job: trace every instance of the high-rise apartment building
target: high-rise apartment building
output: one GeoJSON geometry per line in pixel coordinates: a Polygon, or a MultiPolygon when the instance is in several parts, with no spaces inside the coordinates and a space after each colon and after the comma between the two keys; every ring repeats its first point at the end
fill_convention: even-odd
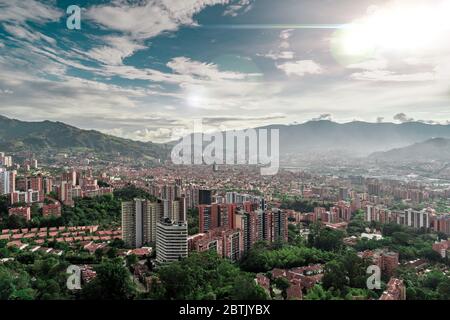
{"type": "Polygon", "coordinates": [[[208,232],[189,237],[190,249],[199,252],[211,251],[217,253],[220,257],[228,259],[234,262],[239,260],[245,250],[245,245],[243,241],[243,231],[239,229],[218,228],[208,232]]]}
{"type": "Polygon", "coordinates": [[[74,204],[72,194],[72,190],[73,186],[72,186],[71,182],[64,181],[63,180],[59,186],[57,186],[57,191],[58,197],[61,202],[66,205],[72,205],[74,204]]]}
{"type": "Polygon", "coordinates": [[[16,190],[16,181],[17,171],[13,170],[14,171],[10,171],[10,176],[9,180],[10,185],[9,192],[15,192],[16,190]]]}
{"type": "Polygon", "coordinates": [[[10,193],[10,202],[11,204],[24,203],[29,205],[33,203],[42,202],[44,201],[44,197],[43,193],[38,191],[29,190],[27,191],[15,191],[10,193]]]}
{"type": "Polygon", "coordinates": [[[283,211],[279,209],[274,208],[270,214],[271,214],[272,224],[272,236],[271,241],[274,242],[280,241],[285,242],[289,241],[288,240],[288,223],[287,214],[283,211]]]}
{"type": "Polygon", "coordinates": [[[0,166],[8,167],[12,167],[13,165],[12,157],[10,156],[6,156],[5,153],[1,152],[0,153],[0,166]]]}
{"type": "Polygon", "coordinates": [[[430,228],[430,215],[428,211],[427,210],[417,211],[412,209],[408,209],[403,212],[404,213],[399,213],[397,216],[397,223],[400,224],[408,226],[415,229],[425,228],[426,229],[430,228]]]}
{"type": "Polygon", "coordinates": [[[208,232],[209,230],[213,229],[212,224],[212,207],[209,205],[200,205],[198,206],[199,214],[199,229],[200,233],[208,232]]]}
{"type": "Polygon", "coordinates": [[[434,218],[433,223],[433,228],[435,232],[440,232],[450,235],[450,214],[444,214],[434,218]]]}
{"type": "Polygon", "coordinates": [[[186,198],[182,196],[172,201],[171,206],[172,206],[170,220],[172,220],[178,222],[187,221],[187,213],[186,198]]]}
{"type": "Polygon", "coordinates": [[[174,222],[167,219],[157,223],[156,230],[156,261],[161,264],[164,263],[178,260],[187,257],[188,253],[188,227],[186,222],[174,222]]]}
{"type": "Polygon", "coordinates": [[[347,199],[349,196],[348,189],[343,187],[342,187],[338,189],[340,190],[339,191],[338,200],[340,201],[347,200],[347,199]]]}
{"type": "Polygon", "coordinates": [[[223,239],[223,257],[228,259],[234,262],[240,260],[243,249],[242,235],[240,230],[235,230],[229,229],[224,231],[222,235],[223,239]]]}
{"type": "Polygon", "coordinates": [[[66,172],[62,174],[62,180],[68,182],[73,186],[76,186],[77,184],[77,172],[73,169],[71,170],[66,172]]]}
{"type": "Polygon", "coordinates": [[[225,195],[225,203],[230,204],[239,204],[237,205],[250,204],[254,209],[254,210],[258,209],[265,210],[267,209],[267,205],[265,200],[264,197],[251,195],[247,194],[242,194],[235,192],[227,192],[225,195]]]}
{"type": "Polygon", "coordinates": [[[370,181],[367,185],[367,188],[369,195],[373,195],[380,196],[381,194],[381,184],[376,180],[372,180],[374,181],[370,181]]]}
{"type": "Polygon", "coordinates": [[[43,179],[41,175],[36,176],[27,178],[26,177],[26,182],[27,186],[26,190],[30,190],[29,189],[36,191],[40,191],[39,192],[43,191],[43,179]]]}
{"type": "Polygon", "coordinates": [[[13,191],[10,191],[10,172],[2,169],[0,167],[0,195],[4,195],[9,193],[13,191]]]}
{"type": "Polygon", "coordinates": [[[173,213],[172,210],[173,206],[173,202],[178,199],[181,195],[181,186],[176,184],[174,185],[164,185],[161,190],[161,197],[163,200],[167,200],[167,214],[166,218],[168,218],[172,220],[172,217],[177,215],[177,213],[173,213]]]}
{"type": "Polygon", "coordinates": [[[260,227],[261,225],[259,222],[259,216],[257,212],[251,212],[249,213],[241,211],[235,215],[235,228],[241,231],[242,243],[243,251],[248,251],[257,241],[264,240],[259,238],[260,227]]]}
{"type": "Polygon", "coordinates": [[[383,206],[378,206],[368,205],[366,206],[365,215],[365,221],[369,222],[374,221],[380,222],[384,224],[387,223],[392,222],[394,218],[394,215],[392,211],[383,206]]]}
{"type": "Polygon", "coordinates": [[[197,207],[199,204],[199,188],[195,186],[188,186],[184,191],[184,192],[186,199],[186,204],[188,209],[192,209],[197,207]]]}
{"type": "Polygon", "coordinates": [[[210,205],[198,205],[199,213],[199,228],[201,233],[209,231],[213,229],[221,227],[226,228],[234,228],[234,216],[238,207],[234,204],[219,204],[215,203],[210,205]]]}
{"type": "Polygon", "coordinates": [[[210,190],[199,190],[199,205],[211,205],[212,201],[212,191],[210,190]]]}
{"type": "Polygon", "coordinates": [[[123,240],[128,247],[138,248],[143,246],[143,245],[156,242],[156,224],[162,217],[162,208],[161,203],[156,203],[141,199],[135,199],[132,201],[122,203],[122,236],[123,240]]]}

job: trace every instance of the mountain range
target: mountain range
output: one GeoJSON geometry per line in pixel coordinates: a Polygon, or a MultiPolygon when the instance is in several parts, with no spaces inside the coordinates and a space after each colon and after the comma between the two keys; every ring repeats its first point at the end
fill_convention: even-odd
{"type": "MultiPolygon", "coordinates": [[[[374,157],[403,157],[409,154],[432,154],[438,157],[444,157],[448,154],[436,151],[447,146],[446,139],[450,139],[450,125],[436,125],[414,122],[398,124],[392,123],[382,123],[352,122],[342,124],[324,120],[322,121],[312,121],[301,124],[289,125],[270,125],[261,129],[278,129],[280,133],[280,156],[337,153],[343,153],[349,156],[366,156],[375,153],[374,157]],[[384,154],[378,152],[385,152],[393,149],[397,149],[384,154]],[[404,150],[398,149],[410,146],[404,150]]],[[[83,150],[106,154],[120,154],[126,156],[147,159],[167,159],[173,143],[161,144],[149,142],[140,142],[108,135],[94,130],[84,130],[59,122],[46,121],[38,122],[27,122],[0,116],[0,151],[41,151],[48,150],[60,152],[70,150],[83,150]]]]}
{"type": "Polygon", "coordinates": [[[381,161],[392,162],[426,162],[431,160],[436,161],[441,161],[450,162],[450,139],[439,138],[435,138],[423,142],[414,144],[403,148],[393,149],[386,152],[378,152],[371,155],[370,157],[381,161]]]}
{"type": "Polygon", "coordinates": [[[168,153],[167,145],[161,144],[157,144],[149,142],[140,142],[107,135],[95,130],[84,130],[59,122],[44,121],[40,122],[27,122],[0,116],[0,151],[30,151],[37,152],[50,151],[61,152],[73,150],[90,151],[105,155],[112,154],[116,154],[143,159],[154,159],[165,158],[168,153]]]}
{"type": "Polygon", "coordinates": [[[374,123],[360,122],[356,121],[342,124],[324,120],[322,121],[311,121],[303,124],[293,125],[274,125],[266,127],[268,129],[280,129],[280,154],[287,154],[343,152],[351,156],[366,156],[374,152],[383,151],[387,151],[391,149],[404,147],[434,138],[450,138],[450,125],[434,125],[417,122],[411,122],[399,124],[391,123],[374,123]]]}

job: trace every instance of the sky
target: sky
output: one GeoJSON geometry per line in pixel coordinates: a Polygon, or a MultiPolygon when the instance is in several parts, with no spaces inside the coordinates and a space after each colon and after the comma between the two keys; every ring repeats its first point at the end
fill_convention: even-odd
{"type": "Polygon", "coordinates": [[[176,131],[192,126],[192,120],[202,120],[204,130],[240,129],[271,124],[292,124],[321,119],[337,121],[399,122],[418,121],[447,124],[450,117],[450,0],[157,0],[77,1],[73,0],[0,0],[0,115],[30,121],[52,120],[135,140],[161,142],[172,140],[176,131]],[[81,29],[69,29],[67,7],[75,5],[81,8],[81,29]]]}

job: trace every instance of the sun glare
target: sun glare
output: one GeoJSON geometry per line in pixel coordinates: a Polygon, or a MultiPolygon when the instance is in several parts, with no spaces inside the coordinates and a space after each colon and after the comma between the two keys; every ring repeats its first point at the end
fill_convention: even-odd
{"type": "Polygon", "coordinates": [[[338,46],[338,53],[342,55],[362,57],[378,52],[384,52],[401,53],[413,51],[417,53],[438,49],[442,42],[448,41],[450,34],[450,1],[447,0],[432,4],[423,2],[422,4],[408,4],[404,2],[384,8],[372,8],[371,12],[365,18],[355,21],[336,33],[334,40],[334,47],[338,46]]]}
{"type": "Polygon", "coordinates": [[[190,86],[186,91],[187,102],[190,107],[197,108],[202,108],[206,104],[208,95],[207,96],[207,92],[205,88],[201,86],[190,86]]]}

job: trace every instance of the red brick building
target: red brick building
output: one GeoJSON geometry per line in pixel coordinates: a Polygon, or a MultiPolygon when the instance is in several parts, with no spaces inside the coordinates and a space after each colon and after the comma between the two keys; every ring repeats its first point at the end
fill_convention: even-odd
{"type": "Polygon", "coordinates": [[[42,211],[44,217],[51,216],[61,216],[61,204],[58,202],[57,202],[53,204],[43,205],[42,211]]]}
{"type": "Polygon", "coordinates": [[[448,252],[450,249],[450,240],[442,240],[441,242],[437,242],[433,244],[432,249],[441,255],[442,258],[446,258],[444,257],[448,256],[448,252]]]}
{"type": "Polygon", "coordinates": [[[399,264],[399,253],[386,250],[375,250],[373,251],[369,250],[357,254],[362,258],[371,259],[373,263],[379,267],[382,272],[389,276],[393,275],[399,264]]]}
{"type": "Polygon", "coordinates": [[[191,237],[190,238],[188,244],[191,250],[194,250],[198,252],[212,251],[217,253],[220,257],[229,259],[232,261],[236,261],[240,259],[244,250],[244,248],[241,231],[237,230],[222,228],[217,228],[211,231],[191,237]]]}
{"type": "Polygon", "coordinates": [[[215,203],[210,205],[198,205],[199,213],[199,229],[200,233],[203,233],[212,230],[216,228],[227,228],[234,229],[234,216],[236,212],[237,208],[237,204],[219,204],[215,203]]]}
{"type": "Polygon", "coordinates": [[[11,216],[14,215],[22,217],[27,221],[30,221],[31,219],[31,211],[30,207],[18,207],[16,208],[10,208],[8,212],[10,217],[11,216]]]}
{"type": "Polygon", "coordinates": [[[383,293],[379,300],[406,300],[406,288],[402,280],[395,278],[391,278],[387,286],[387,290],[383,293]]]}
{"type": "Polygon", "coordinates": [[[437,216],[433,218],[432,227],[433,225],[433,230],[436,232],[440,232],[450,235],[450,214],[446,214],[438,216],[437,216]]]}

